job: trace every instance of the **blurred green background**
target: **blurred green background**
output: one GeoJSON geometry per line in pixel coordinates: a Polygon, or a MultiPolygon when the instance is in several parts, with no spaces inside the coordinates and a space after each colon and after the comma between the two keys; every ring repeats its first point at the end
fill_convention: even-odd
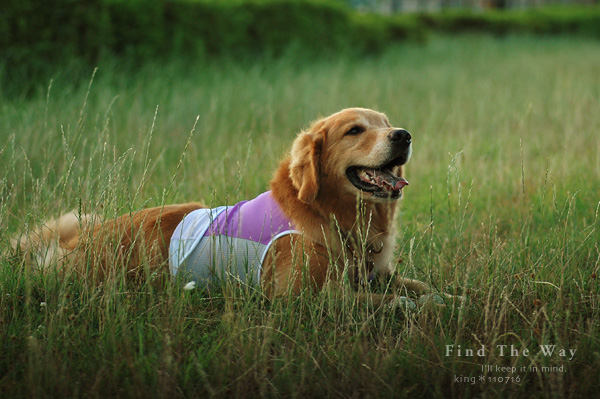
{"type": "Polygon", "coordinates": [[[486,32],[495,35],[522,33],[541,35],[572,34],[600,38],[600,8],[597,1],[578,1],[569,7],[566,2],[534,2],[502,0],[477,1],[341,0],[335,1],[313,0],[227,0],[221,1],[145,0],[9,0],[4,2],[0,14],[0,86],[4,94],[13,95],[28,93],[39,83],[45,84],[58,68],[76,64],[95,66],[106,58],[127,59],[134,66],[153,60],[162,61],[176,57],[196,60],[223,57],[251,60],[258,56],[278,56],[291,51],[304,57],[335,57],[342,53],[369,54],[379,53],[392,44],[404,41],[427,41],[432,33],[486,32]],[[538,7],[525,7],[530,3],[538,7]]]}

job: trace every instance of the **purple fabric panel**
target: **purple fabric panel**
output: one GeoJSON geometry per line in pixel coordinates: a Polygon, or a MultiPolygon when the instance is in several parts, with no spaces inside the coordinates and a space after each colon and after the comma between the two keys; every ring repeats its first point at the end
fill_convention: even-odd
{"type": "Polygon", "coordinates": [[[283,213],[279,206],[273,198],[270,191],[268,191],[249,201],[243,201],[233,206],[229,207],[218,216],[207,231],[204,236],[217,235],[225,235],[231,237],[247,239],[267,245],[278,233],[293,229],[292,223],[283,213]]]}

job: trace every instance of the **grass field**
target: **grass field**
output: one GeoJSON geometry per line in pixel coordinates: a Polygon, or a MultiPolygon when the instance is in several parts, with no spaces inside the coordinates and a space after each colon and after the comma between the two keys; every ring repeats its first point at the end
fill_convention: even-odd
{"type": "Polygon", "coordinates": [[[297,132],[313,120],[349,106],[371,107],[387,113],[393,124],[407,128],[415,139],[402,208],[397,254],[404,259],[398,270],[447,292],[466,295],[466,302],[456,301],[441,309],[424,306],[415,311],[358,304],[350,295],[328,292],[266,302],[259,293],[226,286],[214,292],[184,291],[178,282],[159,289],[149,283],[133,286],[118,279],[99,286],[80,280],[33,272],[4,254],[0,261],[0,397],[354,397],[524,397],[596,397],[599,391],[600,349],[600,139],[600,42],[582,39],[466,36],[395,47],[376,57],[313,61],[290,55],[281,59],[254,63],[229,61],[145,65],[122,74],[118,61],[104,61],[97,71],[60,72],[32,98],[0,98],[0,253],[7,254],[9,237],[70,209],[98,212],[108,217],[153,205],[201,199],[216,205],[254,197],[266,189],[271,174],[297,132]]]}

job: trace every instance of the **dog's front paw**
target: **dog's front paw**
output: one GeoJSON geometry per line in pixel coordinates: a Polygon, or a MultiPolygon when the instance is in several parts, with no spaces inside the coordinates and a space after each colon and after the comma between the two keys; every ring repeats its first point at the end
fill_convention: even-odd
{"type": "Polygon", "coordinates": [[[400,308],[406,310],[413,310],[417,308],[417,304],[411,299],[405,296],[397,296],[390,302],[389,307],[393,309],[396,308],[400,308]]]}
{"type": "Polygon", "coordinates": [[[431,293],[420,296],[418,299],[418,303],[421,305],[430,304],[443,306],[445,303],[444,298],[440,295],[436,293],[431,293]]]}
{"type": "Polygon", "coordinates": [[[424,305],[428,304],[435,305],[443,307],[447,305],[450,305],[458,303],[462,303],[466,300],[465,297],[458,295],[452,295],[444,293],[438,293],[430,292],[419,297],[417,301],[418,305],[424,305]]]}

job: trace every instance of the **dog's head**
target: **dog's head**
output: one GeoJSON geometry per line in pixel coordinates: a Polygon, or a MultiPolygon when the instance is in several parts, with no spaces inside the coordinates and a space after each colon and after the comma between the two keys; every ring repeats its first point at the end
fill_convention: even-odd
{"type": "Polygon", "coordinates": [[[301,200],[307,203],[314,201],[318,196],[320,191],[324,189],[339,196],[354,196],[360,194],[366,201],[381,202],[393,201],[401,197],[403,187],[409,183],[402,176],[402,166],[409,160],[411,153],[411,136],[409,132],[400,128],[392,127],[384,114],[367,109],[353,108],[346,109],[314,123],[309,130],[301,133],[293,143],[291,153],[290,176],[301,200]]]}

